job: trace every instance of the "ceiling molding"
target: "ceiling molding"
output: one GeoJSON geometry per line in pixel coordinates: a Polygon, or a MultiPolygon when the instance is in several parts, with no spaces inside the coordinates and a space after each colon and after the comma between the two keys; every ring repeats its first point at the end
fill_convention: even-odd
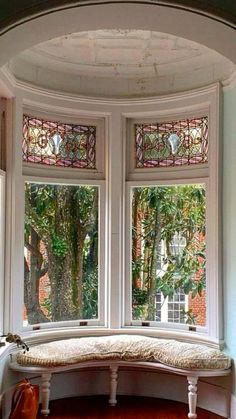
{"type": "Polygon", "coordinates": [[[226,91],[235,87],[236,87],[236,70],[235,70],[228,79],[227,79],[222,82],[223,90],[226,91]]]}
{"type": "Polygon", "coordinates": [[[64,92],[50,90],[39,87],[32,84],[20,81],[15,79],[15,86],[22,94],[24,105],[31,105],[34,103],[43,103],[44,100],[49,99],[59,103],[61,101],[67,101],[73,103],[90,104],[88,105],[128,106],[154,104],[165,102],[171,103],[181,99],[193,98],[210,93],[216,92],[220,87],[220,83],[214,83],[210,85],[183,92],[157,96],[132,98],[115,98],[97,97],[68,94],[64,92]]]}

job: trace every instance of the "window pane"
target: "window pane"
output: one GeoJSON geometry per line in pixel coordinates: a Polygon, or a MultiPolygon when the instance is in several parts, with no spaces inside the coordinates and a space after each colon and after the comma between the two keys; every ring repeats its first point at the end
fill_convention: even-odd
{"type": "Polygon", "coordinates": [[[163,123],[140,124],[136,124],[135,127],[136,168],[150,168],[157,167],[184,166],[208,162],[208,117],[197,118],[163,123]]]}
{"type": "Polygon", "coordinates": [[[205,325],[206,317],[205,246],[206,225],[205,215],[206,209],[205,186],[201,184],[185,185],[138,187],[132,188],[132,311],[134,320],[146,320],[151,321],[166,317],[160,313],[164,308],[165,302],[168,302],[168,321],[201,325],[205,325]]]}
{"type": "Polygon", "coordinates": [[[22,151],[23,161],[53,166],[77,168],[96,169],[96,126],[90,126],[70,124],[65,124],[58,122],[46,121],[42,119],[31,117],[24,115],[23,124],[23,134],[22,151]]]}
{"type": "Polygon", "coordinates": [[[39,184],[26,182],[25,187],[25,241],[24,264],[25,268],[24,279],[25,291],[24,301],[25,305],[24,316],[24,324],[35,324],[45,322],[52,322],[82,319],[98,318],[98,238],[99,188],[92,186],[76,186],[39,184]]]}

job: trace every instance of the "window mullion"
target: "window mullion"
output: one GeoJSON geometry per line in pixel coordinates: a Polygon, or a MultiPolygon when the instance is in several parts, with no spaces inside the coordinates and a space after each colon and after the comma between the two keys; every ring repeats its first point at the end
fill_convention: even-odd
{"type": "Polygon", "coordinates": [[[23,224],[24,214],[23,185],[22,172],[21,149],[22,123],[22,100],[19,96],[14,101],[8,102],[7,115],[7,128],[6,132],[7,140],[7,156],[6,167],[7,171],[6,202],[6,264],[5,277],[10,280],[6,281],[5,296],[5,305],[4,326],[5,332],[11,330],[16,332],[22,329],[21,317],[23,305],[24,283],[24,271],[22,254],[23,242],[23,224]]]}
{"type": "Polygon", "coordinates": [[[122,202],[123,190],[122,175],[123,171],[122,164],[122,119],[119,111],[114,111],[110,120],[109,155],[109,242],[109,254],[110,258],[109,263],[110,292],[109,307],[109,320],[108,324],[110,328],[119,328],[121,325],[121,296],[122,264],[122,210],[122,202]]]}

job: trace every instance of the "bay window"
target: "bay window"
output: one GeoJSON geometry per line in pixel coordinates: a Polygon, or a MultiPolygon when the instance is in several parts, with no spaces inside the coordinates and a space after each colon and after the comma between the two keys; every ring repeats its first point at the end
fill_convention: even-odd
{"type": "Polygon", "coordinates": [[[8,204],[7,216],[13,227],[7,233],[8,249],[6,271],[11,280],[6,292],[10,302],[5,329],[36,334],[39,328],[43,334],[48,329],[54,333],[98,333],[141,333],[156,336],[171,336],[219,343],[222,337],[221,319],[220,226],[220,197],[219,98],[218,85],[209,88],[179,96],[143,100],[105,101],[98,99],[51,98],[45,107],[37,103],[38,96],[34,96],[34,101],[17,99],[17,110],[13,118],[16,129],[8,146],[14,151],[8,176],[7,200],[8,204]]]}

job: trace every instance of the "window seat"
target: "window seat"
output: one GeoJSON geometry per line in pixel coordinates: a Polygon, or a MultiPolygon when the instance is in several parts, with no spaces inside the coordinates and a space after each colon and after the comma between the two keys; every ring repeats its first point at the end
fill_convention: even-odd
{"type": "Polygon", "coordinates": [[[180,375],[186,376],[188,382],[189,418],[196,419],[197,389],[197,382],[199,377],[221,376],[230,374],[231,359],[220,351],[201,344],[194,344],[171,340],[132,335],[111,335],[113,336],[89,337],[76,338],[51,342],[34,346],[26,353],[19,352],[9,365],[12,370],[30,373],[40,373],[42,381],[41,387],[42,407],[41,413],[46,416],[49,414],[50,380],[53,373],[90,367],[105,366],[110,367],[110,396],[109,403],[114,406],[116,402],[116,395],[118,375],[118,367],[123,366],[130,366],[168,372],[180,375]]]}

